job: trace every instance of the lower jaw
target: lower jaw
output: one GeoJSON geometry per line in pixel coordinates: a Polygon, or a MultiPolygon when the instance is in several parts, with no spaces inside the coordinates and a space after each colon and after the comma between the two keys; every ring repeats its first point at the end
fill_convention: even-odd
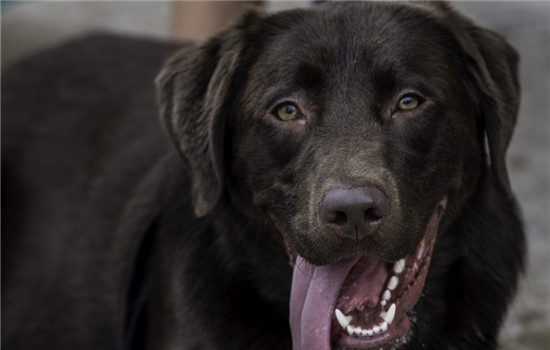
{"type": "Polygon", "coordinates": [[[338,342],[339,348],[352,349],[369,349],[376,348],[383,349],[383,345],[393,344],[397,342],[405,343],[410,326],[410,322],[408,317],[404,317],[399,323],[393,325],[393,332],[386,332],[374,339],[362,338],[347,335],[347,334],[342,335],[338,342]]]}

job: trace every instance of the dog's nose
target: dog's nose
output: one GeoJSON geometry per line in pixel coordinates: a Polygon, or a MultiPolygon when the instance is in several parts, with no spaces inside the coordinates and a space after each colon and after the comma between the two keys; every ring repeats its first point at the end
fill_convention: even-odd
{"type": "Polygon", "coordinates": [[[372,185],[367,186],[346,188],[333,188],[326,192],[320,204],[319,211],[320,218],[322,222],[332,228],[337,235],[343,238],[359,241],[365,237],[374,234],[378,229],[382,222],[383,218],[389,214],[390,210],[390,203],[386,194],[377,187],[372,185]]]}

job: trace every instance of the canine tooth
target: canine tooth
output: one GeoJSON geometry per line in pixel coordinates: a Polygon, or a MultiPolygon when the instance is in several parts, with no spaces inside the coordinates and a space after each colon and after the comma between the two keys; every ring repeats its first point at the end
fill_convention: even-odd
{"type": "Polygon", "coordinates": [[[403,272],[405,265],[405,261],[403,258],[395,263],[393,268],[394,272],[399,273],[403,272]]]}
{"type": "Polygon", "coordinates": [[[344,330],[347,328],[352,319],[352,316],[347,316],[342,313],[339,309],[335,309],[335,314],[338,322],[344,330]]]}
{"type": "Polygon", "coordinates": [[[380,315],[388,325],[391,325],[394,319],[396,310],[396,306],[395,303],[392,303],[387,312],[383,313],[380,314],[380,315]]]}
{"type": "Polygon", "coordinates": [[[387,289],[383,294],[383,299],[387,301],[390,300],[391,296],[391,294],[390,290],[387,289]]]}
{"type": "Polygon", "coordinates": [[[397,287],[399,280],[396,276],[392,276],[389,281],[387,285],[387,287],[389,290],[393,290],[397,287]]]}
{"type": "Polygon", "coordinates": [[[380,324],[381,331],[384,332],[388,329],[388,323],[386,322],[382,322],[384,323],[380,324]]]}
{"type": "Polygon", "coordinates": [[[352,327],[354,326],[348,325],[346,329],[348,334],[351,336],[354,334],[354,329],[356,328],[352,327]]]}
{"type": "Polygon", "coordinates": [[[374,326],[373,328],[373,332],[376,334],[380,333],[381,331],[381,330],[380,326],[374,326]]]}

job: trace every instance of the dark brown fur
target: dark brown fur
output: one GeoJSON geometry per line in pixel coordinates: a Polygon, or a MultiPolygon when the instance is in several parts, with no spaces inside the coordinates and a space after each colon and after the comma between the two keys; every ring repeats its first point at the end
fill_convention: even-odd
{"type": "Polygon", "coordinates": [[[448,194],[448,208],[442,222],[423,297],[414,309],[414,325],[409,342],[401,349],[492,349],[523,264],[524,238],[505,167],[505,153],[511,137],[518,108],[517,54],[499,35],[479,27],[442,4],[350,3],[330,4],[263,17],[251,12],[239,23],[200,46],[189,46],[172,55],[179,45],[101,36],[86,39],[24,61],[3,74],[2,81],[2,322],[2,339],[5,349],[143,349],[290,349],[288,307],[291,273],[282,232],[295,251],[313,264],[329,264],[360,252],[391,261],[409,253],[418,242],[427,219],[439,199],[448,194]],[[374,183],[388,193],[394,209],[379,233],[357,245],[338,241],[317,219],[317,206],[327,189],[337,184],[358,184],[374,183]],[[305,123],[282,122],[273,115],[275,105],[289,99],[300,107],[305,123]],[[420,107],[411,112],[395,112],[396,99],[410,89],[419,90],[425,98],[420,107]],[[167,138],[155,117],[153,80],[164,59],[172,54],[157,79],[158,104],[167,138]]]}

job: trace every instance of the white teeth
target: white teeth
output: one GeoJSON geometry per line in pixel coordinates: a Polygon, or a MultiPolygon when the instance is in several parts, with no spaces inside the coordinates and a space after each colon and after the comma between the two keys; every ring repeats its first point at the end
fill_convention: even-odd
{"type": "Polygon", "coordinates": [[[385,290],[385,293],[384,291],[382,298],[383,296],[383,299],[387,301],[390,300],[391,296],[391,292],[389,290],[385,290]]]}
{"type": "Polygon", "coordinates": [[[338,322],[344,330],[347,328],[352,319],[352,316],[345,316],[339,309],[335,309],[335,314],[338,322]]]}
{"type": "Polygon", "coordinates": [[[381,324],[373,326],[372,328],[368,329],[364,329],[360,327],[355,327],[349,324],[346,328],[347,333],[351,336],[371,336],[375,334],[379,334],[384,332],[388,330],[389,325],[390,324],[386,322],[382,322],[381,324]]]}
{"type": "Polygon", "coordinates": [[[399,273],[403,272],[405,265],[405,261],[403,258],[395,263],[393,268],[394,272],[399,274],[399,273]]]}
{"type": "MultiPolygon", "coordinates": [[[[351,336],[370,336],[386,332],[394,320],[395,315],[396,311],[396,304],[392,303],[386,312],[382,311],[379,316],[384,320],[380,324],[376,325],[369,329],[364,329],[358,326],[354,326],[350,324],[353,320],[352,316],[347,316],[342,313],[339,309],[335,309],[335,315],[338,322],[344,331],[345,331],[351,336]]],[[[391,293],[386,289],[383,296],[385,299],[386,295],[388,299],[391,297],[391,293]]],[[[386,305],[387,301],[388,300],[384,299],[379,303],[383,305],[382,306],[386,305]]],[[[389,284],[392,283],[392,278],[389,284]]]]}
{"type": "Polygon", "coordinates": [[[389,281],[387,285],[387,288],[390,290],[394,290],[397,286],[399,281],[397,277],[396,276],[392,276],[389,281]]]}
{"type": "Polygon", "coordinates": [[[380,315],[385,321],[388,325],[391,325],[394,319],[396,310],[396,306],[395,303],[392,303],[387,312],[383,313],[380,314],[380,315]]]}

